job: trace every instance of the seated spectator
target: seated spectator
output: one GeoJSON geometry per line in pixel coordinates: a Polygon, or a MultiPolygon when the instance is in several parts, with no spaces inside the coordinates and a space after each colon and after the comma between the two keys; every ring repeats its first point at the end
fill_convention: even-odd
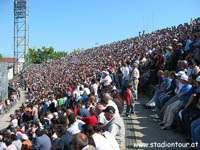
{"type": "Polygon", "coordinates": [[[108,142],[109,142],[113,149],[114,150],[120,150],[119,145],[116,139],[115,138],[110,132],[106,131],[105,125],[101,123],[99,123],[95,126],[97,127],[94,127],[97,132],[105,137],[108,142]]]}
{"type": "Polygon", "coordinates": [[[109,121],[106,125],[106,131],[109,131],[116,139],[120,147],[120,150],[125,149],[125,128],[124,123],[121,117],[120,116],[115,114],[115,110],[114,107],[110,106],[109,106],[104,110],[106,119],[109,121]]]}
{"type": "Polygon", "coordinates": [[[88,139],[86,135],[82,133],[77,133],[79,134],[75,134],[72,138],[72,143],[71,141],[73,149],[76,150],[84,150],[82,149],[87,150],[95,150],[97,149],[93,146],[88,144],[88,139]]]}
{"type": "Polygon", "coordinates": [[[91,107],[90,110],[90,116],[88,117],[81,117],[79,116],[76,118],[80,119],[86,123],[88,123],[92,125],[95,125],[98,121],[96,116],[96,112],[94,107],[91,107]]]}
{"type": "Polygon", "coordinates": [[[199,142],[200,144],[200,135],[199,137],[200,129],[200,118],[198,119],[193,121],[191,125],[191,129],[192,141],[193,143],[197,143],[196,147],[197,149],[198,150],[200,147],[199,142]]]}
{"type": "Polygon", "coordinates": [[[104,125],[107,124],[108,121],[106,120],[103,110],[105,109],[103,105],[102,104],[98,104],[95,109],[96,109],[97,116],[98,122],[104,124],[104,125]]]}
{"type": "Polygon", "coordinates": [[[89,143],[94,146],[96,146],[94,147],[98,150],[108,150],[108,149],[112,150],[112,147],[111,146],[105,138],[105,137],[97,133],[96,132],[91,124],[85,124],[82,129],[84,130],[81,132],[87,135],[88,139],[90,139],[90,142],[89,143]]]}
{"type": "Polygon", "coordinates": [[[69,117],[68,115],[69,122],[69,126],[67,130],[67,131],[73,135],[81,132],[82,125],[85,124],[84,122],[78,119],[77,120],[77,115],[72,113],[69,117]]]}
{"type": "Polygon", "coordinates": [[[122,98],[120,96],[117,90],[112,90],[111,92],[111,96],[113,99],[113,100],[117,106],[120,114],[120,116],[123,112],[124,106],[124,102],[122,98]]]}
{"type": "Polygon", "coordinates": [[[165,112],[162,123],[161,124],[165,125],[160,129],[166,129],[170,127],[171,127],[172,124],[175,118],[175,115],[176,111],[180,110],[180,108],[184,106],[188,101],[189,98],[187,97],[190,96],[188,93],[192,87],[192,85],[188,83],[188,76],[184,75],[181,76],[181,81],[183,85],[183,86],[180,91],[180,92],[177,96],[179,99],[174,102],[168,106],[165,112]]]}
{"type": "Polygon", "coordinates": [[[31,142],[26,134],[23,134],[22,137],[22,146],[21,150],[31,150],[32,148],[32,142],[31,142]]]}
{"type": "Polygon", "coordinates": [[[164,72],[161,70],[159,70],[158,73],[159,83],[153,97],[148,103],[147,102],[145,106],[144,104],[145,109],[147,105],[147,107],[150,106],[155,106],[155,102],[159,96],[161,91],[160,91],[163,87],[164,89],[164,81],[163,83],[164,79],[164,75],[163,77],[164,72]]]}
{"type": "Polygon", "coordinates": [[[51,141],[49,137],[45,134],[45,130],[44,129],[40,130],[42,129],[37,129],[35,133],[36,133],[36,136],[33,142],[33,149],[36,150],[38,149],[43,150],[50,150],[51,148],[51,141]]]}

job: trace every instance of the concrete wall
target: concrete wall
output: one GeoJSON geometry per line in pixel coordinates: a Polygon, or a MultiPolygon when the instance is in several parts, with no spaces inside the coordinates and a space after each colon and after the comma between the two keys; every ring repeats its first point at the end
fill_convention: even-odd
{"type": "Polygon", "coordinates": [[[8,98],[8,73],[7,69],[8,67],[8,63],[0,63],[0,101],[3,99],[8,98]]]}

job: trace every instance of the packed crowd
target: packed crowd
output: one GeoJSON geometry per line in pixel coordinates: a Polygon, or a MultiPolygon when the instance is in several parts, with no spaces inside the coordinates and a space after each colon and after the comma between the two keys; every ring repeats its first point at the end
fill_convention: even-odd
{"type": "Polygon", "coordinates": [[[0,136],[0,149],[22,150],[27,149],[42,150],[59,149],[67,149],[84,150],[88,149],[107,150],[118,149],[122,150],[126,149],[125,142],[125,128],[122,117],[124,102],[127,106],[125,114],[128,118],[135,113],[134,101],[138,101],[138,88],[142,90],[148,83],[159,83],[154,96],[147,104],[144,104],[144,108],[150,108],[154,107],[159,113],[153,116],[160,125],[164,125],[161,129],[167,129],[175,123],[177,111],[181,110],[179,114],[179,119],[176,124],[178,128],[183,123],[188,132],[191,134],[193,142],[199,142],[199,132],[200,124],[198,119],[199,107],[199,84],[200,44],[200,18],[191,21],[190,24],[186,23],[177,27],[173,27],[160,30],[137,37],[104,45],[66,56],[53,61],[51,60],[23,72],[22,77],[22,83],[27,90],[29,97],[19,110],[10,115],[11,120],[10,125],[0,136]],[[197,118],[191,118],[191,114],[195,114],[197,118]]]}

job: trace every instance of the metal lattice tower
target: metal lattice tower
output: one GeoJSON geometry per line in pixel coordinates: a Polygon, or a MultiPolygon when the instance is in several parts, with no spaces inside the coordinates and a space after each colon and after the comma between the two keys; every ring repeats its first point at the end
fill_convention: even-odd
{"type": "Polygon", "coordinates": [[[14,57],[16,60],[14,64],[14,74],[17,74],[21,70],[19,64],[23,62],[24,61],[25,63],[25,59],[27,52],[28,47],[29,49],[29,26],[28,19],[29,13],[28,0],[14,0],[14,57]]]}

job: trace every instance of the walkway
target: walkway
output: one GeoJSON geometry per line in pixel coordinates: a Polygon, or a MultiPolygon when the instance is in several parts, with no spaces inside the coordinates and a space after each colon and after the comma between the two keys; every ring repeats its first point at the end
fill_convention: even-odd
{"type": "Polygon", "coordinates": [[[139,95],[139,102],[136,102],[136,115],[129,118],[125,117],[125,115],[123,115],[124,121],[126,128],[126,146],[127,150],[146,150],[144,149],[153,150],[157,149],[166,150],[172,149],[175,150],[179,150],[183,149],[185,150],[189,150],[189,148],[182,148],[184,147],[178,148],[174,148],[176,147],[170,148],[165,146],[166,143],[171,144],[175,143],[174,144],[178,143],[183,144],[187,143],[184,135],[176,133],[171,130],[166,130],[164,131],[160,129],[160,126],[150,118],[150,115],[154,114],[151,110],[147,110],[143,109],[140,103],[144,103],[148,101],[150,99],[149,98],[143,95],[139,95]],[[156,143],[159,144],[155,148],[156,143]]]}
{"type": "Polygon", "coordinates": [[[23,102],[24,103],[26,99],[26,91],[21,90],[21,94],[20,101],[16,102],[14,106],[12,107],[8,113],[1,115],[0,116],[0,130],[6,128],[9,124],[10,119],[9,115],[12,114],[14,114],[16,109],[19,109],[23,102]]]}

